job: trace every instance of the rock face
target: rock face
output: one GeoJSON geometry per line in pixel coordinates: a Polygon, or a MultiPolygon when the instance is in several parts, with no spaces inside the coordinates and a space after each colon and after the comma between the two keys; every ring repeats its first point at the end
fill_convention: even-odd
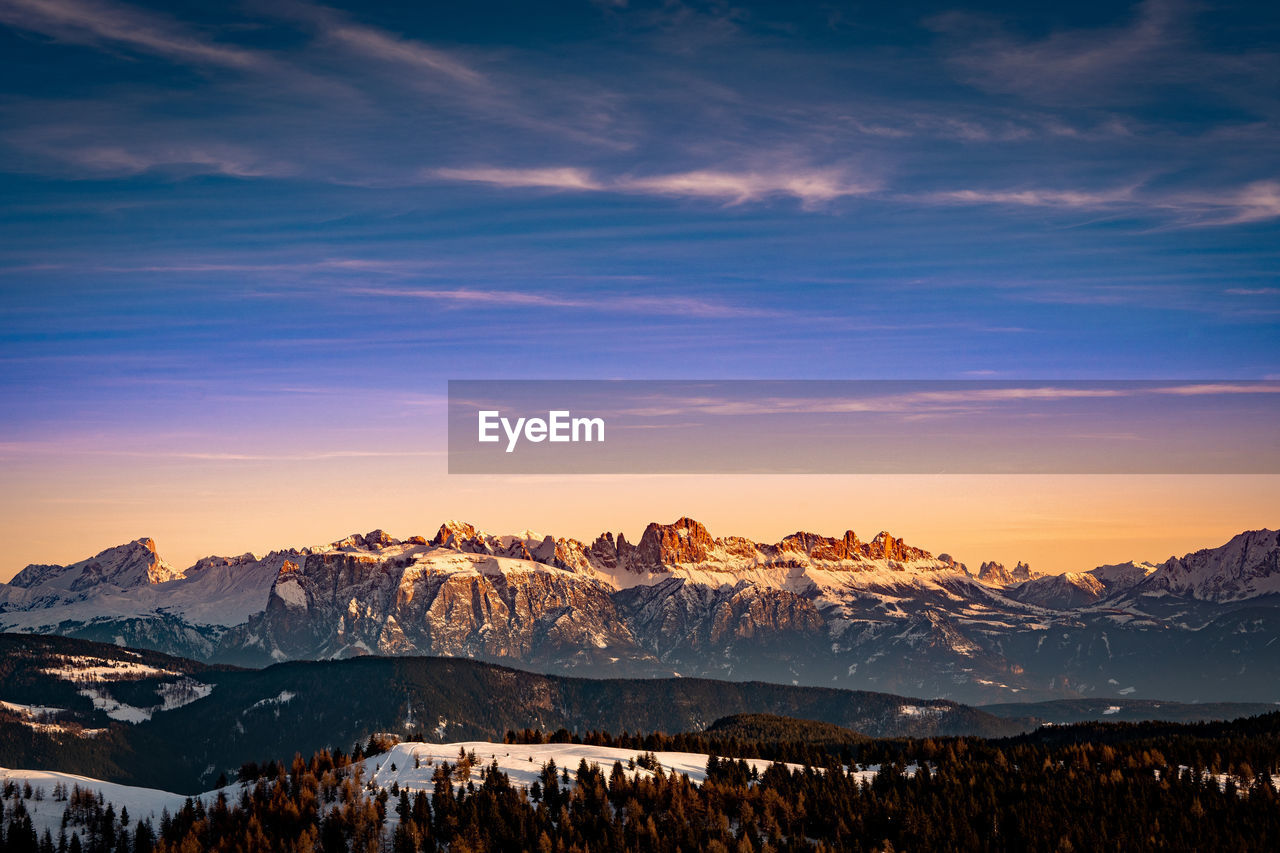
{"type": "Polygon", "coordinates": [[[286,561],[272,589],[264,611],[223,639],[226,654],[253,659],[258,651],[278,660],[370,654],[455,656],[514,661],[545,667],[599,659],[601,648],[642,660],[647,657],[619,615],[611,597],[612,588],[596,580],[525,561],[456,552],[426,560],[414,559],[413,549],[400,549],[389,559],[347,551],[307,554],[299,564],[286,561]]]}
{"type": "Polygon", "coordinates": [[[322,546],[203,560],[177,573],[159,559],[150,540],[138,540],[69,566],[30,566],[0,590],[0,628],[140,645],[206,660],[258,665],[275,661],[378,654],[468,657],[557,672],[625,676],[682,675],[808,683],[977,701],[1119,694],[1190,700],[1216,698],[1266,700],[1280,681],[1280,595],[1280,539],[1272,530],[1240,534],[1225,545],[1160,564],[1126,563],[1044,578],[1024,564],[983,563],[976,577],[948,555],[935,556],[884,532],[865,542],[851,530],[835,538],[799,530],[774,544],[714,535],[696,520],[681,518],[670,524],[649,524],[634,545],[621,534],[602,534],[589,543],[526,531],[497,537],[462,522],[445,522],[432,537],[395,538],[379,529],[322,546]]]}

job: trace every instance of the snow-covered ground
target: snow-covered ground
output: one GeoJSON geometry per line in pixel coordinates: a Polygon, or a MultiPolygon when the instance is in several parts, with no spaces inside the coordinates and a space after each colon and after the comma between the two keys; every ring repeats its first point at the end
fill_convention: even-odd
{"type": "MultiPolygon", "coordinates": [[[[154,713],[176,709],[211,695],[213,685],[197,681],[176,671],[147,665],[137,661],[112,659],[87,656],[58,656],[59,666],[44,668],[45,674],[83,686],[77,692],[91,700],[95,708],[102,711],[111,719],[134,724],[150,719],[154,713]],[[109,690],[92,685],[159,677],[176,679],[160,684],[156,689],[157,704],[145,707],[136,707],[119,701],[110,695],[109,690]]],[[[0,707],[37,721],[42,713],[56,713],[59,709],[33,709],[14,703],[0,702],[0,707]]]]}
{"type": "Polygon", "coordinates": [[[67,681],[78,682],[125,681],[153,677],[179,676],[179,672],[159,668],[138,662],[87,656],[60,656],[60,666],[45,668],[44,673],[67,681]]]}
{"type": "Polygon", "coordinates": [[[0,787],[12,781],[20,788],[29,783],[32,789],[42,791],[41,800],[33,797],[23,800],[38,835],[42,835],[47,828],[56,840],[59,833],[62,817],[69,803],[53,800],[54,787],[62,783],[69,791],[76,787],[102,794],[104,800],[113,805],[118,816],[122,808],[128,808],[130,821],[151,819],[154,825],[158,825],[161,814],[167,808],[171,813],[180,809],[187,798],[182,795],[151,789],[121,785],[67,773],[31,770],[15,770],[0,768],[0,787]]]}
{"type": "MultiPolygon", "coordinates": [[[[560,773],[567,769],[572,781],[583,759],[609,773],[615,761],[621,762],[629,776],[653,774],[635,763],[645,755],[645,751],[572,744],[520,745],[477,741],[444,744],[411,742],[399,744],[388,752],[364,760],[364,779],[383,789],[396,785],[414,791],[433,792],[432,775],[442,762],[457,765],[460,751],[476,755],[470,778],[479,785],[481,769],[489,767],[495,759],[516,786],[529,787],[547,763],[553,761],[560,773]]],[[[54,788],[60,784],[69,791],[75,787],[98,793],[119,812],[126,807],[131,821],[151,819],[157,826],[163,811],[177,812],[188,799],[187,795],[117,784],[67,773],[0,768],[0,787],[12,781],[21,789],[26,784],[41,792],[40,800],[33,796],[23,801],[40,836],[47,827],[56,839],[67,803],[53,799],[54,788]]],[[[652,754],[664,773],[680,773],[699,783],[704,781],[708,755],[695,753],[657,752],[652,754]]],[[[197,795],[208,805],[222,792],[233,802],[238,798],[240,785],[236,784],[197,795]]],[[[763,772],[773,762],[748,758],[747,763],[763,772]]],[[[871,779],[878,768],[858,771],[859,778],[871,779]]],[[[455,779],[456,784],[465,784],[465,780],[455,779]]]]}
{"type": "Polygon", "coordinates": [[[62,712],[65,709],[47,706],[38,706],[9,702],[0,700],[0,708],[27,718],[39,718],[54,715],[62,712]]]}
{"type": "MultiPolygon", "coordinates": [[[[639,761],[646,751],[579,744],[508,744],[476,741],[446,744],[411,742],[399,744],[386,753],[367,759],[365,778],[383,788],[396,784],[403,789],[432,791],[432,776],[441,763],[458,764],[460,750],[476,756],[470,777],[478,786],[481,771],[497,761],[499,769],[508,775],[515,786],[528,787],[539,775],[543,766],[553,760],[559,771],[568,771],[571,780],[576,780],[576,773],[581,761],[598,766],[608,774],[615,762],[620,762],[629,777],[637,775],[650,776],[651,772],[640,766],[639,761]]],[[[696,784],[704,781],[709,756],[705,754],[676,752],[653,752],[653,756],[665,774],[675,773],[686,775],[696,784]]],[[[763,773],[773,762],[761,759],[746,759],[747,763],[763,773]]],[[[789,764],[791,769],[800,769],[801,765],[789,764]]]]}

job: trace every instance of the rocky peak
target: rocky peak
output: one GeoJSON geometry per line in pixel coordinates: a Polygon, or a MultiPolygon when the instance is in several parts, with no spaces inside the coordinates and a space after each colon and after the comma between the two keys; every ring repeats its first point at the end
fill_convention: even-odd
{"type": "Polygon", "coordinates": [[[381,529],[376,529],[368,533],[363,538],[365,547],[374,548],[380,548],[401,543],[381,529]]]}
{"type": "Polygon", "coordinates": [[[980,566],[977,579],[981,582],[990,586],[1005,587],[1015,582],[1013,576],[1002,563],[994,561],[984,561],[980,566]]]}
{"type": "Polygon", "coordinates": [[[1012,571],[1008,570],[1003,563],[993,561],[981,563],[977,578],[980,582],[995,587],[1010,587],[1043,577],[1042,573],[1032,570],[1027,563],[1019,561],[1012,571]]]}
{"type": "MultiPolygon", "coordinates": [[[[638,571],[659,572],[665,566],[676,564],[702,563],[706,560],[715,543],[701,523],[687,517],[682,517],[670,525],[652,523],[647,526],[638,545],[624,558],[629,568],[638,571]]],[[[619,553],[623,552],[623,537],[619,535],[619,553]]]]}
{"type": "Polygon", "coordinates": [[[231,557],[219,556],[209,556],[201,558],[185,571],[185,576],[190,577],[216,567],[228,567],[245,565],[259,561],[259,557],[251,552],[247,552],[238,556],[231,557]]]}
{"type": "Polygon", "coordinates": [[[619,567],[619,556],[617,546],[611,533],[606,532],[598,537],[585,551],[585,556],[591,564],[603,569],[613,570],[619,567]]]}
{"type": "Polygon", "coordinates": [[[1019,561],[1016,565],[1012,573],[1013,582],[1022,582],[1042,577],[1042,573],[1033,571],[1027,563],[1019,561]]]}
{"type": "Polygon", "coordinates": [[[457,548],[461,543],[479,538],[479,531],[471,524],[454,520],[447,520],[441,526],[429,544],[436,546],[451,547],[457,548]]]}
{"type": "Polygon", "coordinates": [[[332,547],[340,550],[346,548],[358,548],[372,550],[378,550],[389,545],[400,544],[398,541],[381,529],[376,529],[367,534],[353,534],[345,538],[332,543],[332,547]]]}
{"type": "Polygon", "coordinates": [[[855,560],[863,557],[865,547],[852,530],[847,530],[841,539],[820,536],[809,532],[801,531],[783,538],[777,545],[778,550],[803,553],[817,560],[855,560]]]}
{"type": "Polygon", "coordinates": [[[921,549],[906,545],[901,539],[894,537],[886,531],[881,531],[872,541],[865,546],[864,552],[870,559],[878,559],[893,560],[902,562],[929,559],[931,555],[927,552],[921,549]]]}

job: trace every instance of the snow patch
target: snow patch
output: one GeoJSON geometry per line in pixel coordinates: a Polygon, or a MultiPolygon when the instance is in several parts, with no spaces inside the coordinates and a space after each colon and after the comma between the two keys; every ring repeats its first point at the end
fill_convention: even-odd
{"type": "Polygon", "coordinates": [[[286,606],[305,609],[307,605],[306,594],[296,577],[291,577],[283,582],[276,585],[273,591],[275,595],[285,602],[286,606]]]}
{"type": "Polygon", "coordinates": [[[296,698],[296,694],[287,690],[280,692],[277,696],[262,699],[250,706],[246,711],[273,705],[277,706],[285,704],[296,698]]]}
{"type": "Polygon", "coordinates": [[[85,656],[60,656],[61,666],[45,668],[42,672],[70,682],[106,682],[136,680],[151,677],[180,676],[179,672],[151,666],[137,662],[85,656]]]}

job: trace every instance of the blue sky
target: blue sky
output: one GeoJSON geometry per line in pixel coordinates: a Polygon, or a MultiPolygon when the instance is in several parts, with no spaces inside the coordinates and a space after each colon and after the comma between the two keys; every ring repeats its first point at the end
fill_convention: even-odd
{"type": "Polygon", "coordinates": [[[56,447],[240,455],[414,452],[417,434],[439,427],[447,378],[1263,378],[1280,376],[1280,10],[1266,3],[1011,4],[663,3],[610,2],[323,5],[292,0],[246,4],[145,4],[90,0],[0,0],[0,362],[0,462],[38,473],[56,447]]]}

